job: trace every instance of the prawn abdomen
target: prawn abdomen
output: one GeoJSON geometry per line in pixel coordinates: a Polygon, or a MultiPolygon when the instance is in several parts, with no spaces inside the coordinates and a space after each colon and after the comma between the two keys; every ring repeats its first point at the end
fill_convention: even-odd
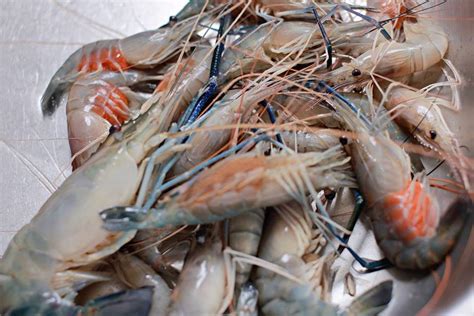
{"type": "Polygon", "coordinates": [[[428,234],[421,235],[418,227],[415,228],[411,227],[408,232],[401,232],[399,227],[397,228],[381,210],[372,209],[372,225],[378,244],[387,258],[399,268],[408,269],[417,269],[421,270],[430,268],[440,263],[452,249],[463,228],[467,218],[471,215],[473,209],[473,205],[469,198],[464,197],[460,197],[451,205],[446,213],[441,219],[433,231],[428,234]]]}

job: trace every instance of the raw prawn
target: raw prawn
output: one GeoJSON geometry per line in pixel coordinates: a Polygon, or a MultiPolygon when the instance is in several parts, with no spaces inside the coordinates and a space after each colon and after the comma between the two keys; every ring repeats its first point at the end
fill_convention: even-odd
{"type": "Polygon", "coordinates": [[[430,97],[422,93],[413,91],[407,88],[400,86],[390,86],[387,91],[387,99],[384,105],[390,111],[395,121],[409,133],[414,136],[420,144],[439,153],[442,157],[448,161],[460,180],[462,180],[468,191],[470,188],[470,182],[469,175],[458,167],[465,167],[466,163],[463,159],[459,144],[453,133],[449,128],[443,117],[442,113],[438,105],[443,101],[435,97],[430,97]]]}
{"type": "Polygon", "coordinates": [[[138,71],[127,70],[121,73],[105,71],[98,73],[82,75],[72,85],[68,95],[66,110],[68,125],[68,135],[72,156],[78,154],[72,164],[76,168],[83,164],[97,149],[101,143],[108,135],[112,127],[118,131],[125,122],[137,116],[141,105],[146,98],[141,95],[132,91],[128,87],[144,81],[153,80],[152,77],[138,71]]]}
{"type": "Polygon", "coordinates": [[[224,255],[222,251],[222,246],[220,242],[207,241],[205,245],[197,247],[187,260],[179,279],[178,283],[171,296],[171,303],[168,311],[169,315],[216,315],[222,303],[225,294],[226,276],[226,272],[224,260],[224,255]],[[203,294],[206,298],[205,302],[202,301],[203,294]]]}
{"type": "MultiPolygon", "coordinates": [[[[311,220],[302,207],[295,203],[288,203],[269,213],[259,251],[260,258],[282,266],[300,281],[292,280],[259,267],[255,275],[255,282],[259,291],[259,301],[262,312],[268,315],[278,315],[282,314],[291,315],[298,314],[339,315],[339,308],[327,302],[330,283],[330,277],[329,266],[334,258],[331,254],[320,257],[324,239],[318,230],[313,230],[311,220]],[[302,260],[306,253],[309,258],[302,260]]],[[[352,314],[367,313],[367,315],[374,315],[384,309],[391,299],[392,282],[384,282],[355,300],[343,314],[352,314]]]]}
{"type": "Polygon", "coordinates": [[[131,68],[150,68],[163,62],[175,54],[180,47],[181,43],[189,33],[193,27],[194,23],[194,19],[190,19],[179,23],[171,27],[161,28],[154,30],[142,32],[122,39],[104,40],[88,44],[80,48],[69,57],[54,75],[44,93],[41,100],[42,111],[46,115],[52,115],[59,106],[62,95],[68,91],[71,85],[81,74],[94,72],[109,71],[122,72],[131,68]]]}
{"type": "Polygon", "coordinates": [[[384,41],[371,50],[354,59],[350,62],[335,70],[328,73],[325,77],[328,83],[333,86],[349,85],[363,82],[372,79],[374,74],[392,78],[397,78],[427,69],[436,64],[444,57],[448,48],[448,40],[446,34],[431,24],[423,21],[415,23],[404,22],[404,28],[406,39],[405,43],[391,42],[384,41]]]}
{"type": "Polygon", "coordinates": [[[462,228],[466,217],[473,210],[472,202],[468,199],[461,197],[451,206],[440,222],[440,211],[435,200],[422,176],[417,175],[412,181],[410,174],[410,160],[406,153],[395,143],[381,134],[370,133],[367,128],[350,112],[346,108],[338,107],[338,109],[351,130],[357,133],[357,138],[350,144],[352,161],[359,185],[367,206],[370,210],[370,215],[374,233],[379,245],[387,258],[397,267],[408,269],[427,269],[441,262],[452,248],[462,228]]]}
{"type": "Polygon", "coordinates": [[[156,208],[146,211],[136,207],[116,207],[103,211],[101,215],[106,228],[112,230],[121,230],[140,229],[173,225],[198,224],[214,222],[241,214],[252,209],[280,204],[291,200],[295,190],[307,190],[305,186],[298,188],[299,178],[306,174],[315,188],[336,187],[350,187],[354,186],[351,174],[347,168],[348,160],[338,146],[321,153],[285,154],[269,157],[249,153],[227,158],[200,173],[195,178],[172,191],[163,201],[158,203],[156,208]]]}

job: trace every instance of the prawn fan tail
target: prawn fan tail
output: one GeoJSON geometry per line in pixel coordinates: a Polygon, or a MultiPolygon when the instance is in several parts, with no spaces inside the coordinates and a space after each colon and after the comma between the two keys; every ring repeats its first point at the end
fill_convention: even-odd
{"type": "Polygon", "coordinates": [[[74,74],[76,71],[80,61],[82,54],[86,47],[82,47],[75,51],[54,74],[41,98],[41,108],[44,116],[51,116],[58,109],[61,104],[61,100],[64,94],[68,92],[74,81],[74,74]]]}

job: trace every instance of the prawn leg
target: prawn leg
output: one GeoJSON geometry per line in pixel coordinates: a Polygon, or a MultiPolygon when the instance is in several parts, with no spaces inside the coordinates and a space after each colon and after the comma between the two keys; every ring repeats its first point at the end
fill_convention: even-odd
{"type": "MultiPolygon", "coordinates": [[[[274,124],[276,123],[276,114],[274,109],[272,105],[265,100],[262,100],[260,103],[266,110],[269,117],[271,123],[274,124]]],[[[283,140],[280,133],[278,133],[277,135],[276,133],[276,138],[279,143],[284,144],[283,140]]]]}
{"type": "MultiPolygon", "coordinates": [[[[337,233],[334,226],[329,222],[327,222],[327,227],[330,232],[340,243],[342,248],[346,248],[357,262],[364,268],[363,272],[373,272],[388,268],[392,266],[392,265],[388,259],[384,258],[376,261],[361,257],[360,255],[347,244],[348,240],[348,236],[340,237],[337,233]]],[[[352,225],[351,230],[354,227],[364,203],[364,201],[361,195],[358,191],[354,191],[354,194],[356,201],[354,212],[351,221],[350,225],[352,225]]],[[[330,219],[329,215],[321,203],[317,203],[318,208],[321,212],[324,217],[330,219]]],[[[312,214],[309,211],[310,218],[312,214]]]]}

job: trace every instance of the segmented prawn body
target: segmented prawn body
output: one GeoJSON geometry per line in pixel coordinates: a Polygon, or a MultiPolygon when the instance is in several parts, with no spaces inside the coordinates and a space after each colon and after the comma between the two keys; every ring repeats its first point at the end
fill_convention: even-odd
{"type": "Polygon", "coordinates": [[[412,180],[410,174],[410,160],[406,153],[391,140],[380,134],[369,133],[366,127],[345,109],[340,108],[350,129],[357,133],[357,137],[351,145],[351,157],[360,188],[369,209],[375,236],[380,247],[388,259],[397,267],[408,269],[427,269],[441,262],[453,246],[463,226],[464,219],[472,207],[470,201],[462,198],[452,206],[440,222],[440,211],[435,199],[430,192],[429,187],[423,176],[418,175],[412,180]]]}
{"type": "Polygon", "coordinates": [[[178,283],[171,296],[171,303],[168,310],[168,315],[216,315],[220,308],[225,294],[226,274],[224,255],[222,251],[222,246],[220,242],[207,242],[206,244],[197,248],[186,261],[178,283]],[[207,293],[205,303],[203,301],[203,293],[207,293]]]}
{"type": "MultiPolygon", "coordinates": [[[[235,250],[248,255],[255,256],[258,250],[262,233],[265,216],[265,209],[254,209],[229,220],[229,247],[235,250]]],[[[241,264],[236,264],[235,293],[239,293],[242,286],[248,281],[252,267],[250,264],[241,264]]]]}
{"type": "Polygon", "coordinates": [[[280,133],[281,136],[287,146],[292,149],[299,153],[314,152],[321,152],[338,145],[340,142],[339,137],[337,136],[329,130],[323,129],[312,131],[308,131],[300,130],[295,132],[289,131],[284,131],[280,133]]]}
{"type": "Polygon", "coordinates": [[[116,130],[120,130],[121,126],[127,121],[138,115],[139,109],[146,97],[132,91],[127,87],[147,80],[152,77],[138,71],[129,71],[120,73],[105,71],[81,76],[73,83],[69,92],[66,110],[68,125],[68,137],[72,155],[78,154],[72,164],[76,168],[83,164],[97,149],[102,142],[108,135],[112,127],[116,130]]]}
{"type": "Polygon", "coordinates": [[[444,56],[448,48],[448,40],[446,34],[432,25],[424,21],[420,21],[416,23],[404,23],[404,30],[406,38],[405,42],[401,43],[393,41],[389,42],[384,40],[373,49],[368,51],[350,62],[335,70],[329,73],[327,82],[332,85],[337,86],[354,84],[372,79],[373,74],[379,75],[391,78],[397,78],[417,72],[425,70],[438,63],[444,56]]]}
{"type": "Polygon", "coordinates": [[[162,227],[169,225],[193,225],[214,222],[239,215],[250,210],[279,204],[290,201],[298,189],[307,190],[306,186],[300,189],[293,178],[300,178],[306,173],[313,186],[317,188],[334,187],[350,187],[355,186],[350,172],[347,168],[348,159],[338,146],[321,153],[292,154],[269,157],[249,153],[230,157],[217,163],[210,168],[202,172],[193,179],[170,192],[168,196],[156,205],[156,208],[145,211],[135,208],[113,208],[102,212],[102,217],[106,220],[105,225],[108,229],[128,229],[162,227]],[[114,224],[117,219],[118,227],[114,224]]]}
{"type": "Polygon", "coordinates": [[[153,295],[150,315],[164,315],[168,307],[170,300],[170,290],[164,280],[148,265],[135,256],[129,255],[119,254],[113,258],[113,264],[120,279],[132,289],[136,289],[148,286],[153,287],[153,295]]]}
{"type": "Polygon", "coordinates": [[[255,274],[255,283],[259,292],[259,302],[262,312],[266,315],[306,315],[310,314],[319,315],[335,315],[367,312],[369,316],[374,315],[384,309],[391,299],[391,282],[382,283],[370,293],[366,293],[352,304],[347,311],[340,311],[337,306],[327,303],[331,284],[329,268],[335,257],[331,254],[322,256],[321,251],[325,244],[325,240],[319,231],[312,228],[312,223],[308,215],[301,206],[293,202],[276,207],[274,211],[269,212],[259,250],[260,258],[276,264],[284,268],[297,279],[290,279],[259,267],[255,274]],[[311,256],[304,260],[305,255],[311,256]]]}
{"type": "Polygon", "coordinates": [[[122,72],[131,68],[150,68],[161,63],[175,54],[181,43],[192,29],[194,20],[184,21],[170,27],[160,28],[156,30],[142,32],[122,39],[106,40],[99,41],[85,45],[72,54],[64,63],[55,74],[48,85],[41,101],[43,113],[50,116],[59,106],[62,95],[68,91],[71,85],[81,74],[105,71],[109,71],[122,72]]]}

